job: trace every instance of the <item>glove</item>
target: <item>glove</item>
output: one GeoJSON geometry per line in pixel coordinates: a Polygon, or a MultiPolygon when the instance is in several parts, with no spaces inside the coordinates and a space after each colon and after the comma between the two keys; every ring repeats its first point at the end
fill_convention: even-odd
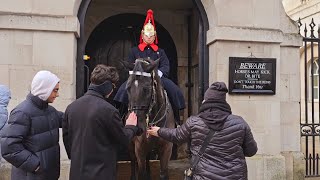
{"type": "Polygon", "coordinates": [[[160,78],[164,75],[163,74],[159,69],[158,71],[158,75],[160,78]]]}

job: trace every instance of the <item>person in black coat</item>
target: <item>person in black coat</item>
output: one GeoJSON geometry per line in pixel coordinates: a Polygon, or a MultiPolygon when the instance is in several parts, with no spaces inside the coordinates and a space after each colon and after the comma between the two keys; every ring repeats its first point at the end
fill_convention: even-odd
{"type": "Polygon", "coordinates": [[[63,117],[63,113],[58,111],[47,103],[54,103],[55,98],[59,96],[59,83],[60,79],[55,75],[48,71],[39,71],[34,77],[31,86],[31,91],[25,100],[12,110],[9,117],[8,125],[5,126],[2,133],[1,144],[1,152],[4,159],[13,165],[11,172],[11,180],[58,180],[60,173],[60,158],[59,135],[59,130],[63,117]]]}
{"type": "MultiPolygon", "coordinates": [[[[185,102],[183,94],[178,86],[172,81],[168,77],[170,69],[170,65],[169,60],[164,50],[157,46],[158,41],[155,29],[155,25],[153,17],[153,11],[149,9],[147,15],[143,28],[141,32],[140,43],[137,47],[132,48],[129,54],[128,61],[134,63],[136,59],[141,58],[148,58],[154,60],[160,59],[158,69],[158,75],[160,76],[163,86],[167,92],[170,102],[174,110],[175,115],[175,119],[179,122],[179,118],[178,111],[185,108],[185,102]]],[[[114,98],[114,100],[123,104],[128,104],[128,96],[126,90],[126,82],[124,82],[119,88],[114,98]]]]}
{"type": "Polygon", "coordinates": [[[204,141],[211,130],[215,132],[211,140],[208,144],[203,155],[193,170],[193,180],[248,180],[247,166],[245,157],[250,157],[256,154],[258,149],[257,145],[250,128],[246,121],[242,117],[232,114],[230,105],[226,101],[226,94],[228,90],[224,82],[215,82],[206,90],[204,97],[204,101],[200,107],[198,115],[189,117],[186,122],[178,128],[172,129],[166,128],[152,127],[148,130],[148,134],[160,137],[171,142],[177,143],[190,142],[190,149],[192,157],[191,164],[198,154],[204,141]]]}
{"type": "Polygon", "coordinates": [[[131,113],[128,118],[125,127],[122,123],[118,110],[105,99],[110,96],[114,88],[114,84],[118,81],[119,77],[115,68],[100,64],[95,67],[91,75],[91,83],[85,95],[76,100],[67,107],[63,123],[63,138],[65,146],[69,159],[71,159],[70,176],[70,180],[116,180],[116,171],[117,149],[118,145],[123,145],[127,147],[138,130],[137,126],[137,118],[135,113],[131,113]]]}

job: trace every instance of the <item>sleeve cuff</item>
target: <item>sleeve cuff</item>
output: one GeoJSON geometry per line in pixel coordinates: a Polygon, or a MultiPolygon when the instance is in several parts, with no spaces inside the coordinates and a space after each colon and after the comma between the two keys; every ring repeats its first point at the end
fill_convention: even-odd
{"type": "Polygon", "coordinates": [[[135,133],[133,134],[136,134],[138,130],[138,127],[133,125],[126,125],[125,128],[130,129],[135,133]]]}

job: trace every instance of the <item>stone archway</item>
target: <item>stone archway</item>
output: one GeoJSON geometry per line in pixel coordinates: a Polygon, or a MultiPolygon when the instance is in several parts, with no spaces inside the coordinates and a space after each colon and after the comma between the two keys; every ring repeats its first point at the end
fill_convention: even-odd
{"type": "MultiPolygon", "coordinates": [[[[200,0],[193,0],[194,5],[198,14],[200,20],[199,27],[199,35],[198,49],[197,49],[199,56],[199,68],[198,73],[196,81],[198,82],[198,88],[196,88],[198,100],[198,105],[201,101],[205,90],[208,86],[209,78],[209,65],[208,67],[209,58],[208,47],[206,43],[206,34],[209,27],[208,19],[206,13],[202,4],[200,0]]],[[[83,95],[84,91],[84,72],[83,67],[84,63],[82,57],[85,52],[85,47],[86,41],[84,31],[84,26],[87,10],[92,0],[82,0],[79,7],[78,16],[80,24],[80,37],[77,43],[77,63],[76,67],[77,71],[76,76],[76,96],[79,97],[83,95]]],[[[186,85],[192,87],[191,83],[186,83],[186,85]]]]}
{"type": "MultiPolygon", "coordinates": [[[[124,69],[119,60],[126,60],[130,50],[132,46],[137,46],[139,42],[141,27],[141,22],[143,22],[146,17],[140,14],[130,13],[124,13],[122,14],[118,14],[107,18],[98,24],[90,34],[87,41],[85,49],[85,53],[91,57],[90,60],[85,62],[85,63],[91,73],[93,69],[97,64],[104,64],[116,67],[118,70],[120,77],[117,87],[120,87],[123,82],[128,78],[128,71],[124,69]]],[[[177,83],[177,51],[174,43],[172,38],[169,33],[160,23],[156,21],[157,33],[158,33],[159,45],[165,51],[167,56],[170,61],[170,70],[169,77],[173,82],[177,83]]],[[[112,95],[110,99],[114,98],[112,95]]]]}

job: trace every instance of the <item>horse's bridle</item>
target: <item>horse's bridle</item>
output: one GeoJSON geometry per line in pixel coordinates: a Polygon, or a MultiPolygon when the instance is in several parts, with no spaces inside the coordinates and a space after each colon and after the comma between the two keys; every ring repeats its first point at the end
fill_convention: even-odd
{"type": "Polygon", "coordinates": [[[129,75],[133,75],[149,77],[152,78],[152,96],[150,102],[151,103],[147,106],[136,106],[128,107],[129,112],[140,110],[148,110],[146,114],[146,122],[147,126],[152,125],[156,125],[160,122],[166,118],[168,111],[169,106],[168,101],[169,103],[168,98],[166,93],[164,90],[165,102],[165,103],[161,105],[160,109],[158,111],[152,120],[151,122],[149,118],[149,117],[153,108],[156,103],[156,92],[155,87],[157,86],[157,82],[155,80],[155,73],[154,71],[150,73],[143,72],[137,71],[129,71],[129,75]],[[164,106],[165,108],[164,114],[163,114],[160,119],[156,120],[157,117],[159,113],[162,109],[164,106]],[[166,104],[165,105],[165,106],[162,105],[166,104]]]}

